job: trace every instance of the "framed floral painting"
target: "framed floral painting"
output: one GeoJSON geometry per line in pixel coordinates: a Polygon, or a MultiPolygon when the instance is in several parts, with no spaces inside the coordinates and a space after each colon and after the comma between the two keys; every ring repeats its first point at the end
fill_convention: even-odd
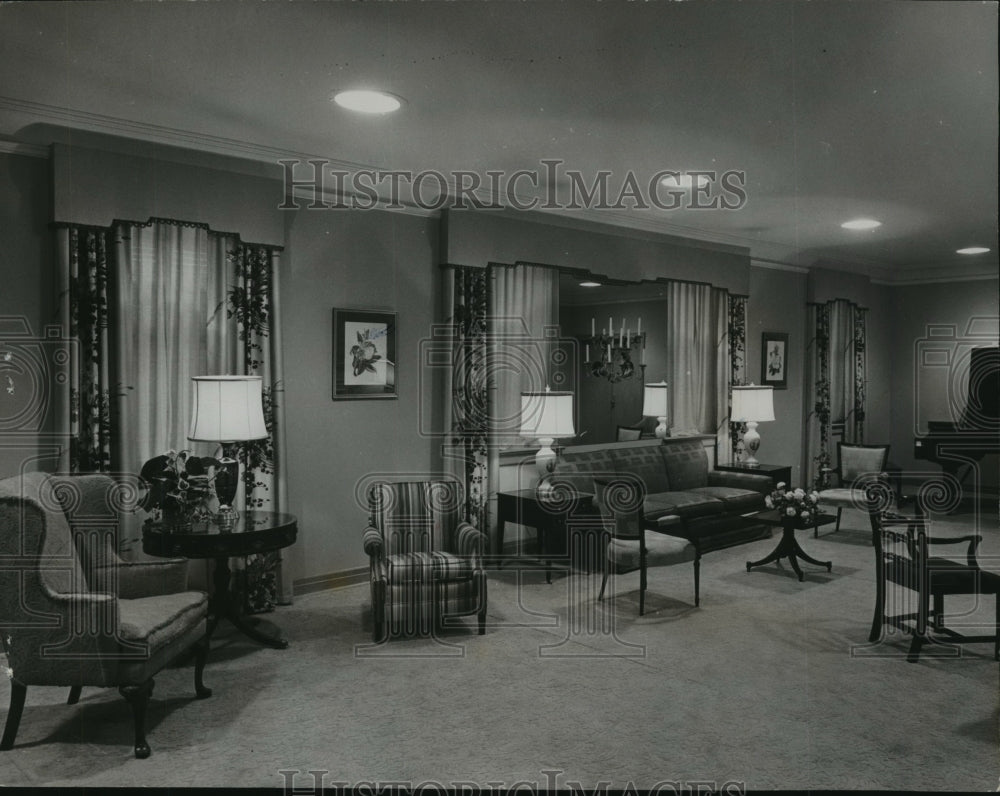
{"type": "Polygon", "coordinates": [[[333,308],[333,383],[332,396],[334,400],[397,398],[397,314],[383,311],[333,308]]]}
{"type": "Polygon", "coordinates": [[[788,333],[764,332],[762,336],[762,368],[761,383],[766,386],[771,386],[776,389],[787,389],[788,348],[788,333]]]}

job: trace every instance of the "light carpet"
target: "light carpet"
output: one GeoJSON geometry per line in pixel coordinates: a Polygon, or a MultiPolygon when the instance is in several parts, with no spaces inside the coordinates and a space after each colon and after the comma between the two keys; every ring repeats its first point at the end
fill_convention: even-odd
{"type": "MultiPolygon", "coordinates": [[[[114,690],[85,689],[78,706],[65,706],[67,689],[30,688],[15,749],[0,754],[0,784],[35,786],[271,787],[374,783],[516,785],[556,788],[597,786],[652,788],[657,782],[735,784],[748,789],[996,790],[1000,778],[998,731],[998,667],[989,644],[967,645],[956,658],[930,647],[915,665],[905,662],[908,639],[896,633],[877,645],[867,644],[874,599],[874,559],[864,516],[845,514],[845,529],[816,539],[803,531],[800,544],[816,558],[833,560],[832,573],[805,564],[806,580],[800,584],[786,563],[746,571],[745,562],[770,553],[778,537],[708,554],[702,561],[702,605],[694,608],[691,564],[650,570],[646,617],[638,617],[638,573],[621,576],[612,585],[613,600],[595,601],[601,577],[577,573],[545,583],[543,572],[508,567],[490,574],[488,633],[476,636],[471,621],[437,639],[399,639],[371,646],[368,585],[307,595],[265,617],[292,641],[289,650],[265,649],[222,626],[204,676],[215,696],[196,702],[190,661],[159,674],[149,713],[150,759],[133,759],[130,707],[114,690]]],[[[946,606],[954,624],[988,626],[995,612],[992,598],[946,606]]],[[[984,530],[983,565],[998,570],[1000,541],[994,520],[984,530]]],[[[970,517],[949,517],[935,525],[935,533],[963,533],[973,527],[970,517]]],[[[9,685],[0,683],[0,705],[7,706],[9,685]]]]}

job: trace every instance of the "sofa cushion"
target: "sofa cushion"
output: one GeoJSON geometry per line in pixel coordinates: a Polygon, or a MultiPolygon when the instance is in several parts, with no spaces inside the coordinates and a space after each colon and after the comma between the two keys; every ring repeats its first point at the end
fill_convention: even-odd
{"type": "Polygon", "coordinates": [[[665,441],[660,448],[671,490],[682,491],[694,488],[708,486],[708,458],[704,446],[700,440],[672,439],[665,441]]]}
{"type": "Polygon", "coordinates": [[[389,583],[398,583],[410,581],[430,582],[432,580],[447,581],[455,581],[472,578],[472,559],[441,551],[435,551],[431,553],[418,552],[394,554],[387,557],[387,570],[389,583]]]}
{"type": "Polygon", "coordinates": [[[170,644],[204,619],[207,614],[207,595],[200,591],[187,591],[173,594],[133,599],[122,599],[118,600],[121,640],[148,646],[149,655],[170,644]]]}
{"type": "Polygon", "coordinates": [[[660,446],[655,445],[643,447],[636,447],[612,450],[615,466],[619,473],[630,473],[642,480],[647,494],[670,491],[670,487],[663,458],[660,452],[660,446]]]}
{"type": "Polygon", "coordinates": [[[729,513],[745,513],[764,508],[764,495],[755,491],[730,487],[718,486],[709,486],[691,490],[691,491],[721,500],[725,507],[725,511],[729,513]]]}
{"type": "Polygon", "coordinates": [[[653,521],[665,515],[674,514],[685,520],[712,516],[724,513],[725,505],[721,500],[693,491],[678,492],[672,491],[647,496],[643,506],[644,517],[648,521],[653,521]]]}
{"type": "Polygon", "coordinates": [[[581,452],[569,451],[565,452],[558,458],[553,472],[552,483],[558,483],[567,484],[579,492],[590,494],[595,494],[594,477],[599,476],[611,477],[616,474],[615,465],[610,450],[603,449],[592,451],[581,452]]]}

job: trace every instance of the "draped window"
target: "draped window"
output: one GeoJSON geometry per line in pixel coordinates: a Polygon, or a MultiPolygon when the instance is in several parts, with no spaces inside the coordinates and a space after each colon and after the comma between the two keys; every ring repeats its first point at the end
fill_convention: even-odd
{"type": "Polygon", "coordinates": [[[827,486],[823,470],[833,465],[834,436],[839,436],[844,442],[865,443],[866,365],[866,330],[867,310],[842,298],[823,303],[809,305],[809,327],[815,331],[807,347],[811,410],[807,418],[806,445],[809,482],[820,488],[827,486]]]}
{"type": "Polygon", "coordinates": [[[671,434],[699,433],[716,435],[718,443],[717,449],[723,456],[730,448],[728,410],[730,378],[733,365],[730,354],[729,337],[730,312],[728,291],[705,284],[682,282],[669,282],[667,286],[668,356],[668,383],[670,387],[671,434]]]}
{"type": "MultiPolygon", "coordinates": [[[[244,507],[281,511],[286,496],[281,472],[283,427],[280,402],[276,400],[281,381],[280,343],[276,331],[278,249],[242,243],[237,236],[213,233],[203,225],[155,220],[145,223],[117,222],[110,230],[63,225],[56,229],[63,285],[62,312],[77,353],[71,366],[65,424],[71,442],[61,469],[74,472],[111,471],[138,473],[145,460],[171,449],[191,448],[204,455],[217,453],[208,446],[187,442],[191,395],[190,376],[213,373],[262,375],[265,416],[271,437],[242,447],[244,507]]],[[[278,596],[291,598],[290,579],[278,580],[277,557],[248,559],[247,572],[257,573],[247,589],[250,609],[267,610],[278,596]]]]}

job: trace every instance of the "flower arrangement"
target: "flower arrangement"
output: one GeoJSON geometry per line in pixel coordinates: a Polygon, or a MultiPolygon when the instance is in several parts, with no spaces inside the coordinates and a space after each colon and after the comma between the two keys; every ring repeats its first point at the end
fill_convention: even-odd
{"type": "Polygon", "coordinates": [[[818,511],[818,502],[819,496],[817,491],[807,492],[799,487],[789,491],[784,482],[779,482],[773,492],[765,498],[765,505],[770,509],[775,509],[784,517],[795,519],[803,523],[810,523],[818,511]]]}
{"type": "Polygon", "coordinates": [[[220,465],[219,461],[211,457],[193,456],[187,449],[179,452],[171,450],[164,454],[151,458],[142,467],[140,477],[148,488],[138,506],[171,527],[184,526],[212,514],[211,501],[215,498],[214,481],[220,465]]]}

